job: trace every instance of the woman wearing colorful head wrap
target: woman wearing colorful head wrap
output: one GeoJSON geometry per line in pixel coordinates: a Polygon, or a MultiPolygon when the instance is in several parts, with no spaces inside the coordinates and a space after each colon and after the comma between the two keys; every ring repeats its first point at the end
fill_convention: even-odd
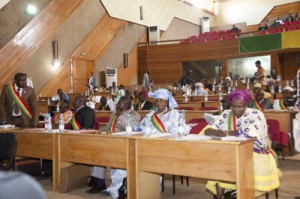
{"type": "Polygon", "coordinates": [[[199,96],[208,95],[208,93],[204,88],[203,84],[199,82],[198,81],[195,85],[196,88],[192,95],[195,96],[199,96]]]}
{"type": "MultiPolygon", "coordinates": [[[[149,96],[154,98],[156,101],[156,111],[152,111],[148,114],[146,116],[142,121],[140,126],[143,132],[145,130],[146,124],[146,118],[150,118],[151,122],[150,123],[150,132],[153,133],[178,133],[179,119],[179,112],[173,108],[178,106],[177,102],[175,100],[172,95],[168,90],[164,89],[159,89],[153,92],[149,92],[149,96]]],[[[189,125],[184,124],[184,133],[188,133],[190,129],[189,125]]]]}
{"type": "MultiPolygon", "coordinates": [[[[263,113],[259,110],[248,108],[247,107],[251,100],[251,94],[245,90],[236,90],[227,96],[227,99],[231,105],[231,110],[225,110],[215,121],[210,127],[205,130],[205,135],[210,135],[223,137],[228,135],[233,136],[251,138],[256,138],[253,145],[254,158],[254,170],[255,192],[256,196],[275,189],[279,187],[279,176],[280,172],[277,167],[275,155],[270,146],[270,142],[267,131],[268,131],[265,117],[263,113]]],[[[222,197],[225,189],[235,190],[236,186],[235,184],[213,181],[209,181],[206,186],[211,191],[216,194],[218,199],[222,197]]]]}

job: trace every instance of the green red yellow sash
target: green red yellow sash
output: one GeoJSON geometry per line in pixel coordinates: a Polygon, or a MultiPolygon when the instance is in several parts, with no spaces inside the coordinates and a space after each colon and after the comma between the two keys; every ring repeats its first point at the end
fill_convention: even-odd
{"type": "Polygon", "coordinates": [[[235,131],[236,129],[236,118],[233,114],[231,110],[229,113],[228,120],[228,130],[231,131],[235,131]]]}
{"type": "Polygon", "coordinates": [[[253,99],[253,108],[257,109],[261,111],[265,110],[264,109],[260,103],[255,99],[253,99]]]}
{"type": "Polygon", "coordinates": [[[28,119],[32,119],[32,113],[27,105],[24,101],[16,91],[13,83],[12,83],[8,85],[8,88],[9,92],[13,98],[15,102],[20,108],[22,112],[28,119]]]}
{"type": "Polygon", "coordinates": [[[284,110],[288,110],[284,103],[284,100],[282,99],[280,99],[279,104],[281,109],[284,110]]]}
{"type": "Polygon", "coordinates": [[[168,132],[166,131],[164,126],[160,119],[159,118],[156,113],[154,113],[151,118],[151,121],[154,127],[159,131],[163,133],[164,133],[168,132]]]}
{"type": "Polygon", "coordinates": [[[109,130],[109,131],[114,132],[115,132],[116,120],[117,118],[115,114],[110,125],[109,130]]]}
{"type": "Polygon", "coordinates": [[[81,128],[80,124],[75,117],[75,115],[73,112],[72,117],[72,118],[70,122],[73,130],[79,130],[81,128]]]}

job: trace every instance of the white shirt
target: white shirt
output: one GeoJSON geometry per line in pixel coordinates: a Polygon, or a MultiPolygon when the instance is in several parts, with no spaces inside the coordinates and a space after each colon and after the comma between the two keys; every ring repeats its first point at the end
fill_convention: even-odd
{"type": "MultiPolygon", "coordinates": [[[[13,103],[13,107],[12,116],[21,116],[22,114],[21,108],[19,112],[20,113],[15,113],[15,102],[16,104],[15,100],[13,103]]],[[[23,92],[23,88],[22,87],[18,87],[16,84],[15,82],[14,84],[14,88],[17,92],[19,88],[19,94],[21,98],[23,92]]]]}

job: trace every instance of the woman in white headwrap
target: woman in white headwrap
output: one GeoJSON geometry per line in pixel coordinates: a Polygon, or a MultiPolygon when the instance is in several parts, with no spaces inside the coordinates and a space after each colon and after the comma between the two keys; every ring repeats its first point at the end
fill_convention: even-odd
{"type": "MultiPolygon", "coordinates": [[[[172,95],[168,90],[164,89],[159,89],[153,92],[149,92],[149,96],[154,98],[156,101],[156,111],[152,111],[148,114],[146,116],[142,121],[140,127],[142,129],[143,133],[146,127],[146,119],[150,118],[150,125],[149,125],[151,134],[152,133],[173,133],[177,134],[178,133],[179,121],[179,114],[178,110],[173,109],[178,106],[177,102],[175,100],[172,95]]],[[[190,131],[190,127],[184,123],[183,126],[183,133],[187,133],[190,131]]]]}
{"type": "Polygon", "coordinates": [[[195,84],[195,86],[196,88],[192,95],[195,96],[199,96],[208,95],[208,93],[205,89],[204,91],[204,87],[202,83],[198,82],[195,84]]]}

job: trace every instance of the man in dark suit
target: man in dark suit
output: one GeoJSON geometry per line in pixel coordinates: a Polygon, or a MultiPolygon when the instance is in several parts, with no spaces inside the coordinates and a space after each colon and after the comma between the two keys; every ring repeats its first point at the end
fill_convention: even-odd
{"type": "MultiPolygon", "coordinates": [[[[95,114],[94,110],[87,106],[86,103],[86,97],[82,95],[78,95],[77,97],[76,95],[74,102],[73,101],[73,106],[76,111],[75,112],[75,118],[79,124],[80,125],[80,129],[92,129],[94,128],[95,114]]],[[[92,188],[86,191],[86,192],[90,194],[94,194],[106,189],[106,186],[104,178],[105,178],[105,172],[106,172],[105,168],[101,167],[94,167],[93,166],[91,175],[92,175],[89,185],[92,188]]]]}
{"type": "Polygon", "coordinates": [[[87,106],[86,103],[86,97],[82,95],[78,95],[77,97],[76,95],[74,102],[73,101],[73,106],[75,110],[75,117],[78,122],[80,125],[80,129],[93,129],[94,127],[95,114],[94,110],[87,106]]]}
{"type": "Polygon", "coordinates": [[[27,75],[24,73],[17,73],[14,78],[14,82],[6,85],[3,87],[0,98],[0,118],[2,124],[12,124],[22,128],[27,128],[38,127],[38,118],[39,120],[38,111],[38,106],[36,100],[35,92],[33,88],[27,86],[27,75]]]}
{"type": "Polygon", "coordinates": [[[136,110],[151,110],[153,109],[153,105],[150,101],[146,100],[146,97],[144,92],[139,92],[139,102],[137,106],[135,107],[137,107],[136,110]]]}

